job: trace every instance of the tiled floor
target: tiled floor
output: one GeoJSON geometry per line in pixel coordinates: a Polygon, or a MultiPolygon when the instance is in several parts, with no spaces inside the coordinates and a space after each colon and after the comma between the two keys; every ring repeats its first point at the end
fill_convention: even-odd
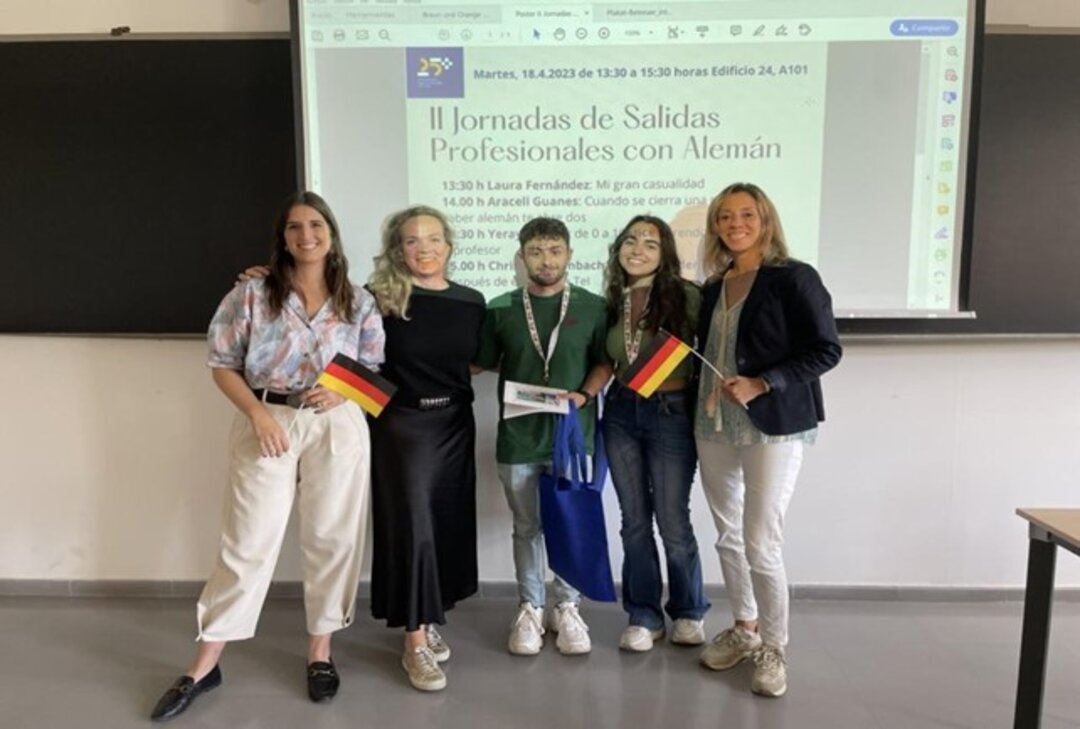
{"type": "MultiPolygon", "coordinates": [[[[773,701],[751,696],[749,664],[718,675],[697,666],[697,650],[662,644],[649,654],[623,654],[615,648],[625,620],[616,606],[587,605],[582,612],[590,623],[594,649],[588,657],[560,657],[551,640],[538,658],[511,657],[505,650],[506,629],[515,609],[512,600],[474,599],[460,604],[443,633],[453,648],[447,691],[425,695],[410,688],[400,667],[400,635],[366,618],[338,636],[334,656],[344,679],[340,695],[329,705],[311,705],[305,694],[302,608],[298,600],[269,601],[256,639],[230,647],[222,662],[225,684],[172,723],[174,727],[319,729],[414,728],[569,729],[579,727],[647,727],[739,729],[910,729],[1011,727],[1022,606],[1018,603],[793,602],[790,652],[791,686],[787,697],[773,701]]],[[[0,726],[4,729],[119,729],[150,726],[146,718],[157,697],[183,669],[193,649],[193,606],[189,600],[58,598],[1,598],[0,609],[0,726]]],[[[1056,604],[1043,727],[1080,727],[1080,604],[1056,604]]],[[[725,625],[722,600],[706,620],[710,635],[725,625]]]]}

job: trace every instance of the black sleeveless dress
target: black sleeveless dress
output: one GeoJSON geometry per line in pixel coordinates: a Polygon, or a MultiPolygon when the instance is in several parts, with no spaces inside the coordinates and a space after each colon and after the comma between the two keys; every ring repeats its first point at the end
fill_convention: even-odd
{"type": "Polygon", "coordinates": [[[400,388],[379,418],[371,420],[373,542],[371,604],[373,617],[386,620],[388,626],[417,630],[421,624],[444,624],[444,612],[477,591],[475,431],[469,366],[476,354],[486,307],[481,293],[453,283],[444,292],[413,288],[407,320],[385,316],[386,362],[381,373],[400,388]]]}

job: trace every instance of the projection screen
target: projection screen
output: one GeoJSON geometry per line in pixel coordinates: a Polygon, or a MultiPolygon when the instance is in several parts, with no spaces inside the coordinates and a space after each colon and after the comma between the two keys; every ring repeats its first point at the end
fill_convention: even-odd
{"type": "Polygon", "coordinates": [[[452,277],[491,296],[520,284],[516,232],[538,214],[560,217],[572,232],[571,280],[599,293],[608,246],[633,214],[652,213],[672,223],[687,278],[701,280],[700,251],[707,202],[728,183],[747,180],[764,187],[778,207],[792,255],[816,265],[833,294],[837,317],[919,318],[965,315],[960,288],[972,81],[981,0],[819,0],[566,2],[293,0],[305,185],[325,196],[339,216],[354,281],[365,281],[379,246],[379,227],[390,213],[410,204],[425,203],[445,211],[455,230],[452,277]]]}

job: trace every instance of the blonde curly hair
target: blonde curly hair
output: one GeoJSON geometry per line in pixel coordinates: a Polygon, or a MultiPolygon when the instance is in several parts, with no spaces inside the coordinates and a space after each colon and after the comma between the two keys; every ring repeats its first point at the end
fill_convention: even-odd
{"type": "Polygon", "coordinates": [[[368,281],[368,288],[375,297],[383,315],[408,319],[408,308],[413,286],[412,275],[404,260],[401,230],[409,220],[422,216],[429,216],[437,219],[443,229],[444,239],[452,255],[453,247],[453,233],[446,217],[441,211],[425,205],[416,205],[394,213],[386,221],[382,230],[382,244],[380,252],[374,259],[374,270],[368,281]]]}

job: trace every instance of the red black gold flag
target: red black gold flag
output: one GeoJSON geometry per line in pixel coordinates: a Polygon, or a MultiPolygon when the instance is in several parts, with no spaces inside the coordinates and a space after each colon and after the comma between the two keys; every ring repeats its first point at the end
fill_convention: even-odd
{"type": "Polygon", "coordinates": [[[378,417],[397,389],[395,385],[358,362],[343,354],[337,354],[317,379],[318,384],[356,402],[364,410],[373,416],[378,417]]]}
{"type": "Polygon", "coordinates": [[[669,333],[661,330],[650,342],[647,348],[642,351],[631,365],[621,375],[620,380],[628,387],[634,390],[644,397],[650,397],[671,373],[692,351],[691,347],[669,333]]]}

